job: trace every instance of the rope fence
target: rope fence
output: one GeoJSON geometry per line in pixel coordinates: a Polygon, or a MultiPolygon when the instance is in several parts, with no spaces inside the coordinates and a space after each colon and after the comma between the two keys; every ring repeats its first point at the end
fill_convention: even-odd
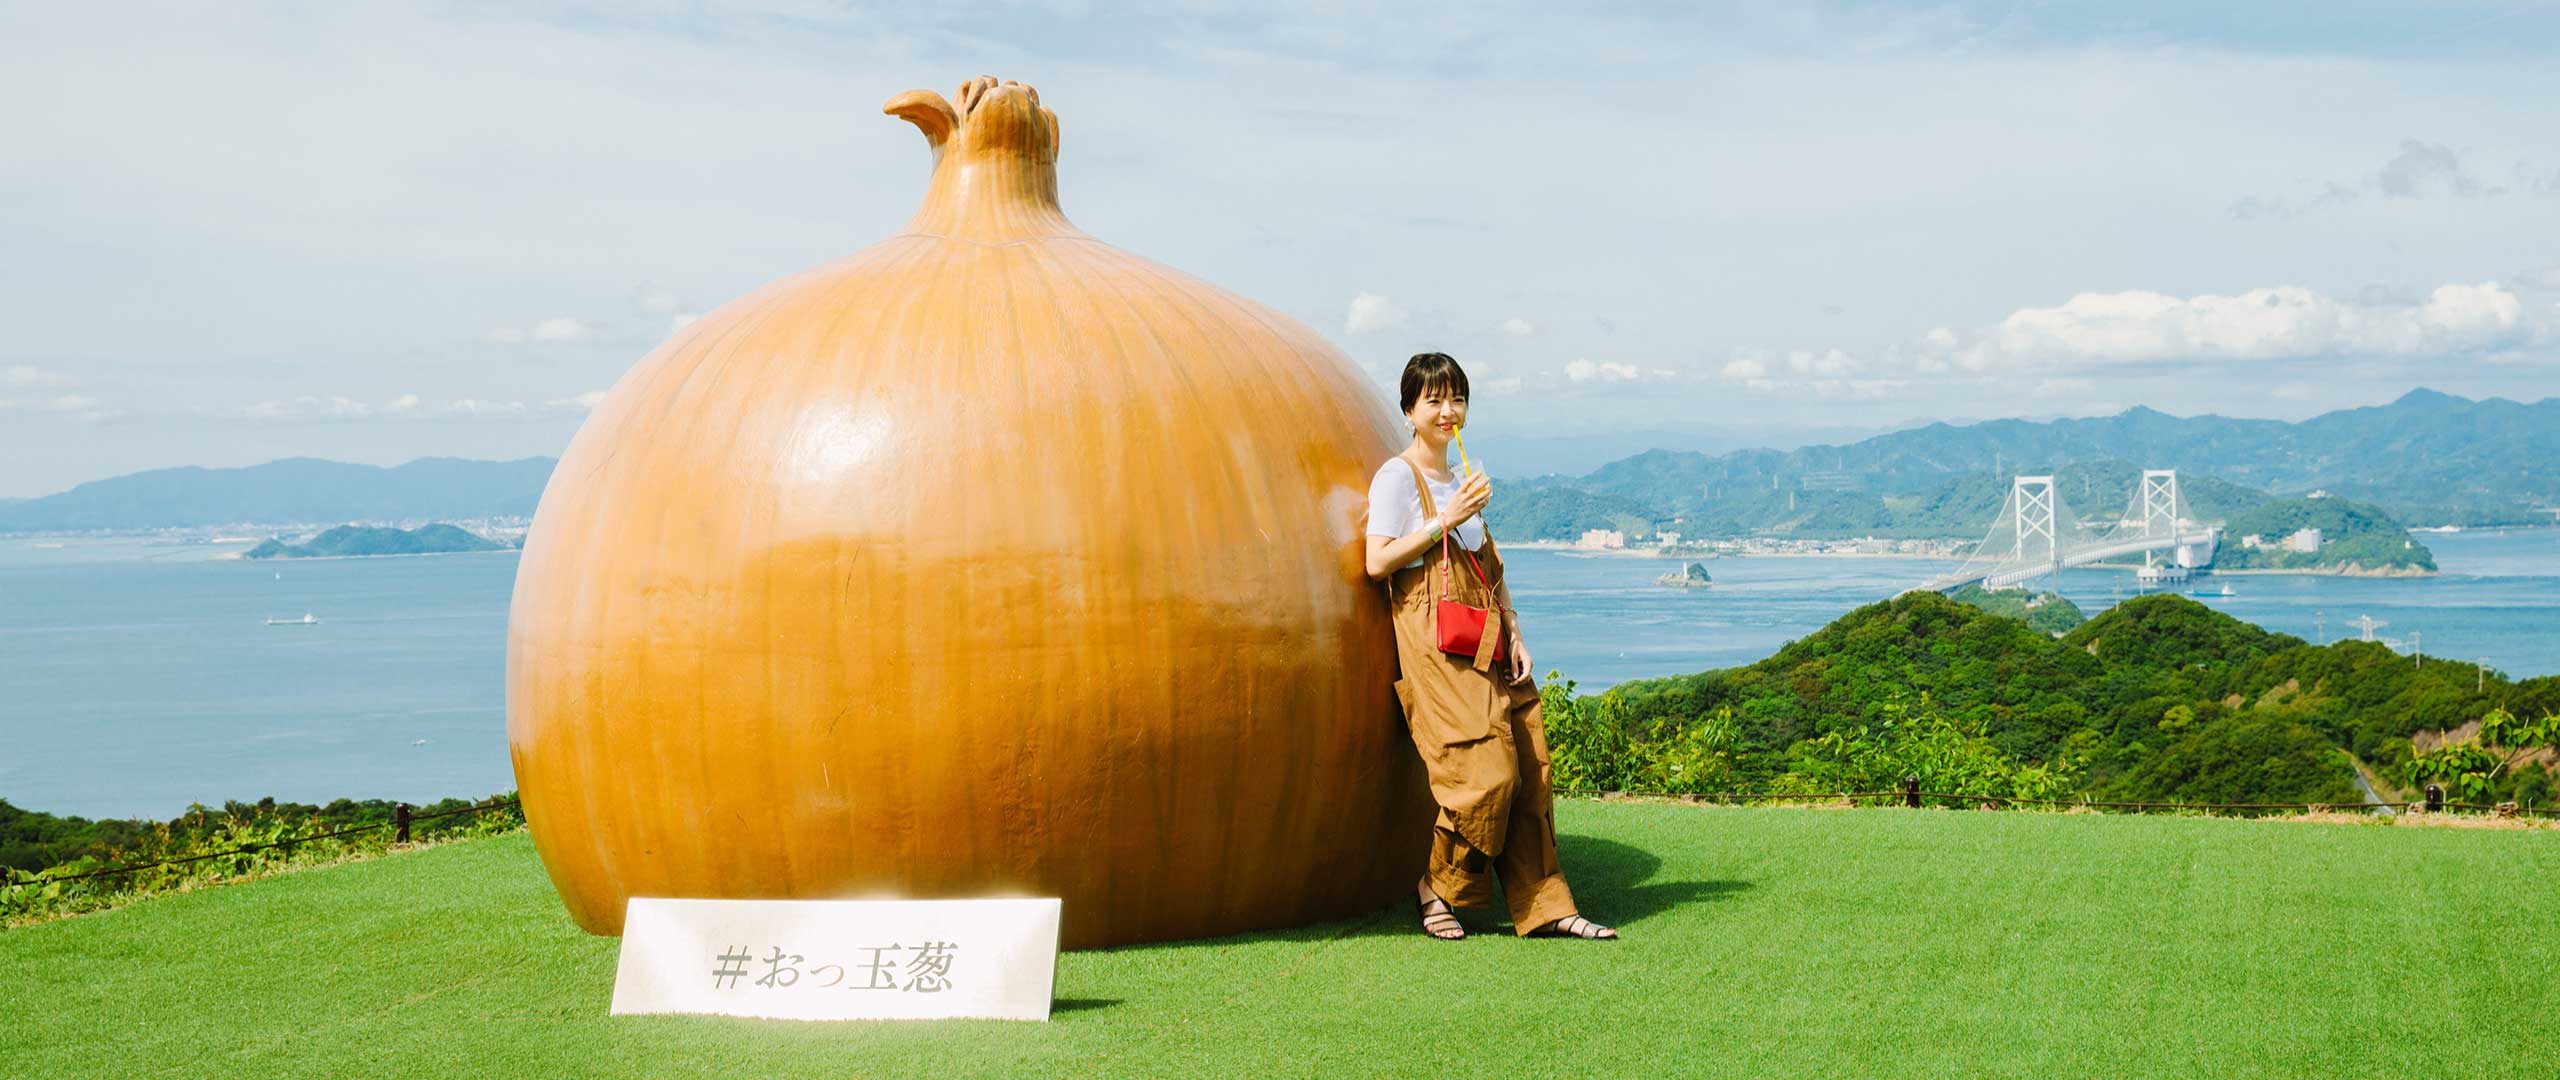
{"type": "Polygon", "coordinates": [[[1906,777],[1900,790],[1873,792],[1757,793],[1741,792],[1700,793],[1574,788],[1555,788],[1557,794],[1605,798],[1624,797],[1661,798],[1695,803],[1812,802],[1893,799],[1910,808],[1923,808],[1929,800],[1990,806],[2041,806],[2116,810],[2188,812],[2243,811],[2347,812],[2374,810],[2438,813],[2454,810],[2488,813],[2503,817],[2560,817],[2560,807],[2523,807],[2515,803],[2477,804],[2446,801],[2441,785],[2427,785],[2423,800],[2350,803],[2186,803],[2045,799],[1924,791],[1916,777],[1906,777]]]}
{"type": "Polygon", "coordinates": [[[15,884],[32,886],[135,873],[161,868],[282,848],[386,829],[395,829],[394,843],[409,843],[414,823],[466,814],[478,814],[519,805],[519,798],[502,798],[486,803],[423,814],[416,814],[409,803],[396,803],[392,820],[240,846],[232,849],[56,876],[37,874],[15,884]]]}

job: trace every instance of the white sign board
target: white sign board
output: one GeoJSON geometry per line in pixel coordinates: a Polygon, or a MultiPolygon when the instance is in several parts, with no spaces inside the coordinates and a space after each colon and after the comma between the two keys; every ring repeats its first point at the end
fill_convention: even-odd
{"type": "Polygon", "coordinates": [[[628,901],[611,1014],[690,1013],[807,1020],[972,1018],[1048,1020],[1053,993],[1061,907],[1056,898],[1022,899],[831,901],[634,898],[628,901]]]}

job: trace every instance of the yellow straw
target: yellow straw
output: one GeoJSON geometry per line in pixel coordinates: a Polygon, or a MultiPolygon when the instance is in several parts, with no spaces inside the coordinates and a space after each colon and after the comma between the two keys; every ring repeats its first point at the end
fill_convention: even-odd
{"type": "Polygon", "coordinates": [[[1462,433],[1463,423],[1453,426],[1453,437],[1461,455],[1462,471],[1472,472],[1464,445],[1462,433]]]}

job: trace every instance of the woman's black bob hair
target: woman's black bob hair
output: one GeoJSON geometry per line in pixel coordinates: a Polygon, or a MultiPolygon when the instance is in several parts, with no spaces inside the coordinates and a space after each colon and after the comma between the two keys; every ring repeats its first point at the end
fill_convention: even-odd
{"type": "Polygon", "coordinates": [[[1427,352],[1413,355],[1403,370],[1400,387],[1400,412],[1410,413],[1416,402],[1426,390],[1439,389],[1452,393],[1456,398],[1465,399],[1470,396],[1467,376],[1456,360],[1445,353],[1427,352]]]}

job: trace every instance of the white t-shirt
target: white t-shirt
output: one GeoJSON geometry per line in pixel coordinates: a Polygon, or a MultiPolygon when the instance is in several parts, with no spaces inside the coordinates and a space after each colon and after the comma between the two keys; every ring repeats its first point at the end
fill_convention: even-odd
{"type": "MultiPolygon", "coordinates": [[[[1367,534],[1392,538],[1408,535],[1422,529],[1426,520],[1415,485],[1414,469],[1402,456],[1390,458],[1375,474],[1369,488],[1367,534]]],[[[1471,550],[1481,550],[1486,531],[1480,514],[1460,525],[1453,534],[1457,544],[1471,550]]],[[[1446,510],[1454,501],[1461,473],[1454,469],[1449,483],[1429,482],[1435,509],[1446,510]]],[[[1424,561],[1417,557],[1407,567],[1423,567],[1424,561]]]]}

